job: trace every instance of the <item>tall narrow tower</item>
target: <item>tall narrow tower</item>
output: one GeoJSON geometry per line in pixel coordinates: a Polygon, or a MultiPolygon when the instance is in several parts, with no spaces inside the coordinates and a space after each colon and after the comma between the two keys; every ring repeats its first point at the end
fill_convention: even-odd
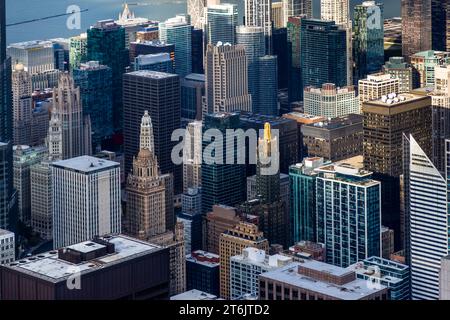
{"type": "Polygon", "coordinates": [[[154,152],[153,139],[153,132],[151,118],[146,110],[141,122],[140,149],[138,155],[134,159],[132,173],[128,175],[127,186],[127,193],[128,197],[127,204],[127,225],[124,227],[131,236],[144,240],[149,238],[166,232],[165,201],[165,183],[164,178],[160,177],[157,159],[154,152]]]}

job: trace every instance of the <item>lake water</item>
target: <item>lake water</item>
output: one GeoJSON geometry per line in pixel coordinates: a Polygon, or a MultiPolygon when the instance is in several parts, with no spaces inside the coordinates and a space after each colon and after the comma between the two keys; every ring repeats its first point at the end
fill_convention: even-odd
{"type": "MultiPolygon", "coordinates": [[[[122,10],[122,5],[125,0],[6,0],[7,6],[7,24],[65,13],[69,5],[77,5],[82,9],[89,9],[81,14],[81,30],[69,30],[66,26],[66,21],[67,17],[61,17],[15,26],[7,27],[7,39],[8,43],[31,40],[73,36],[85,31],[93,24],[99,20],[112,18],[117,19],[118,15],[122,10]]],[[[186,0],[128,0],[129,3],[140,3],[140,6],[130,6],[137,16],[146,17],[153,20],[163,20],[177,14],[186,12],[186,0]]],[[[385,0],[385,13],[386,17],[398,16],[400,13],[400,0],[385,0]]],[[[314,11],[316,15],[320,13],[320,0],[314,0],[314,11]]],[[[351,7],[363,1],[359,1],[351,0],[351,7]]],[[[225,4],[226,0],[221,1],[225,4]]]]}

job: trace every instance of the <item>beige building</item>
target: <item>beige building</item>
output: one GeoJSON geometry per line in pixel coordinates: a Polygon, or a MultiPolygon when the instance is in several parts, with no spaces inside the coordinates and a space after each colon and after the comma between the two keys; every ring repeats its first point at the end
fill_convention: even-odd
{"type": "Polygon", "coordinates": [[[185,193],[191,188],[196,188],[201,186],[201,174],[202,152],[202,121],[193,121],[188,124],[186,129],[185,144],[185,148],[183,154],[183,189],[185,193]]]}
{"type": "Polygon", "coordinates": [[[211,212],[207,213],[204,223],[204,232],[203,247],[205,251],[217,254],[219,254],[219,245],[220,235],[227,230],[237,225],[241,220],[236,209],[236,208],[223,205],[214,205],[211,212]]]}
{"type": "Polygon", "coordinates": [[[243,249],[250,247],[252,247],[266,251],[269,249],[269,244],[267,239],[263,235],[256,225],[244,222],[242,222],[231,228],[220,235],[220,248],[219,252],[220,260],[220,296],[225,299],[230,299],[230,257],[241,254],[243,249]]]}
{"type": "Polygon", "coordinates": [[[368,101],[380,99],[382,96],[386,96],[393,93],[399,93],[399,79],[391,79],[391,76],[389,74],[380,73],[376,74],[368,75],[368,79],[359,80],[359,97],[361,104],[368,101]]]}
{"type": "Polygon", "coordinates": [[[283,7],[283,3],[281,2],[273,2],[271,8],[272,14],[271,12],[273,23],[273,27],[276,29],[285,27],[284,26],[284,22],[283,7]]]}
{"type": "Polygon", "coordinates": [[[206,96],[204,97],[203,114],[220,112],[245,111],[251,111],[252,107],[252,98],[248,91],[248,78],[247,67],[248,65],[246,53],[243,45],[235,45],[218,43],[218,45],[208,45],[205,58],[205,69],[206,81],[205,88],[206,96]]]}
{"type": "Polygon", "coordinates": [[[158,164],[156,157],[154,153],[153,138],[153,133],[151,119],[147,111],[142,118],[141,126],[140,149],[138,156],[134,158],[132,172],[128,175],[126,192],[127,190],[127,224],[126,228],[129,235],[142,240],[166,232],[165,201],[165,181],[160,176],[158,164]]]}

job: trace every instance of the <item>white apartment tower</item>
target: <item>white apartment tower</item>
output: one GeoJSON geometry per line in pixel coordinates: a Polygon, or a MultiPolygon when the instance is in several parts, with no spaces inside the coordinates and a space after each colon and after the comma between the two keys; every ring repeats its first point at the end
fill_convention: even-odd
{"type": "Polygon", "coordinates": [[[218,112],[247,111],[250,112],[252,108],[252,98],[248,91],[247,57],[245,51],[244,46],[219,43],[216,45],[208,45],[205,59],[206,59],[205,71],[206,79],[205,90],[206,94],[203,105],[203,114],[218,112]]]}
{"type": "Polygon", "coordinates": [[[201,186],[201,174],[202,152],[202,121],[193,121],[188,124],[186,129],[185,144],[185,148],[183,154],[183,186],[184,193],[188,192],[188,190],[192,188],[196,188],[201,186]]]}
{"type": "Polygon", "coordinates": [[[245,25],[247,26],[262,27],[264,31],[264,35],[266,40],[266,54],[271,56],[272,52],[272,20],[272,0],[245,0],[245,25]]]}
{"type": "Polygon", "coordinates": [[[329,118],[341,117],[350,114],[360,114],[361,112],[360,102],[354,87],[350,86],[342,88],[338,88],[333,84],[324,84],[322,88],[306,87],[304,91],[304,112],[307,114],[329,118]]]}
{"type": "Polygon", "coordinates": [[[288,18],[290,17],[301,16],[305,16],[308,18],[313,18],[312,0],[282,0],[283,14],[284,23],[283,24],[285,28],[287,26],[288,18]]]}
{"type": "Polygon", "coordinates": [[[380,73],[376,74],[368,75],[368,79],[359,80],[359,97],[361,103],[367,102],[373,100],[377,100],[383,97],[393,93],[399,94],[399,79],[391,79],[391,76],[389,74],[380,73]]]}
{"type": "Polygon", "coordinates": [[[53,235],[55,249],[92,239],[95,235],[116,234],[121,232],[121,203],[120,180],[120,164],[118,163],[89,156],[83,156],[51,163],[53,194],[53,222],[54,226],[53,235]]]}

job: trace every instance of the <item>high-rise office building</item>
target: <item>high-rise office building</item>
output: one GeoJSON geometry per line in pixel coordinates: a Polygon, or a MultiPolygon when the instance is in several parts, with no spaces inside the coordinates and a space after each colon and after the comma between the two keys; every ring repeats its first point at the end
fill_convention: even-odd
{"type": "Polygon", "coordinates": [[[208,113],[243,111],[251,111],[252,105],[252,98],[249,93],[247,68],[248,64],[244,46],[240,45],[221,44],[217,45],[208,45],[206,53],[206,64],[205,73],[206,77],[205,90],[206,94],[203,109],[203,117],[208,113]]]}
{"type": "Polygon", "coordinates": [[[306,87],[304,90],[304,112],[307,114],[329,118],[341,117],[350,114],[360,114],[360,103],[354,86],[349,86],[341,88],[337,87],[333,84],[329,83],[324,83],[320,88],[312,87],[306,87]]]}
{"type": "Polygon", "coordinates": [[[355,167],[348,163],[327,165],[316,169],[318,176],[316,180],[316,204],[317,226],[317,242],[325,244],[327,262],[336,266],[345,267],[372,256],[381,256],[381,183],[371,179],[372,173],[355,167]],[[340,203],[347,203],[342,207],[340,203]]]}
{"type": "Polygon", "coordinates": [[[89,115],[91,120],[92,128],[92,142],[94,147],[101,147],[102,141],[112,136],[114,132],[113,121],[113,114],[112,71],[108,66],[102,65],[95,61],[91,61],[86,63],[81,63],[80,66],[73,69],[72,73],[75,85],[80,88],[81,102],[84,116],[89,115]]]}
{"type": "Polygon", "coordinates": [[[0,230],[0,265],[7,264],[11,263],[15,261],[15,235],[14,233],[7,230],[1,229],[0,230]]]}
{"type": "Polygon", "coordinates": [[[273,47],[272,40],[272,32],[273,28],[272,23],[272,0],[245,0],[245,25],[247,26],[262,27],[264,32],[265,40],[265,53],[269,55],[272,54],[273,47]]]}
{"type": "Polygon", "coordinates": [[[13,145],[31,145],[31,130],[32,108],[32,90],[31,78],[28,72],[25,71],[23,64],[16,64],[12,73],[12,91],[13,125],[13,145]]]}
{"type": "Polygon", "coordinates": [[[435,87],[435,68],[440,66],[444,66],[450,63],[450,52],[445,52],[439,51],[429,50],[427,51],[417,52],[410,56],[411,65],[413,66],[413,87],[435,87]]]}
{"type": "Polygon", "coordinates": [[[253,109],[253,112],[258,114],[267,115],[278,116],[279,112],[278,111],[278,57],[273,55],[266,55],[259,58],[258,61],[259,66],[258,81],[259,79],[258,88],[258,103],[257,107],[253,109]]]}
{"type": "Polygon", "coordinates": [[[288,19],[291,17],[305,16],[307,18],[313,18],[313,11],[312,0],[282,0],[283,12],[283,20],[284,18],[283,27],[287,26],[288,19]]]}
{"type": "Polygon", "coordinates": [[[159,40],[171,44],[175,44],[175,71],[181,78],[193,72],[192,71],[192,57],[191,36],[192,28],[185,16],[180,15],[173,18],[171,18],[159,24],[159,40]]]}
{"type": "Polygon", "coordinates": [[[243,249],[250,247],[266,251],[270,248],[268,242],[256,225],[248,223],[242,222],[232,228],[227,230],[220,235],[220,248],[219,252],[220,260],[220,294],[223,299],[231,299],[230,262],[231,257],[241,254],[243,249]]]}
{"type": "Polygon", "coordinates": [[[301,38],[300,61],[303,87],[310,86],[320,87],[325,83],[333,83],[340,88],[348,85],[348,75],[347,60],[348,56],[347,47],[347,32],[332,21],[326,21],[311,19],[301,19],[301,38]]]}
{"type": "Polygon", "coordinates": [[[182,187],[182,181],[181,166],[176,165],[172,162],[171,155],[172,150],[176,143],[171,141],[171,136],[174,130],[180,128],[180,81],[178,75],[145,70],[128,73],[124,75],[124,142],[125,164],[125,172],[129,173],[133,162],[133,158],[139,151],[139,140],[140,124],[142,115],[147,109],[152,120],[154,139],[155,154],[162,174],[167,174],[172,173],[174,179],[173,183],[175,195],[181,193],[182,187]]]}
{"type": "Polygon", "coordinates": [[[448,255],[448,248],[447,189],[447,177],[441,175],[432,162],[419,139],[420,135],[404,135],[404,148],[405,160],[404,167],[407,213],[406,217],[407,228],[406,253],[411,269],[411,291],[413,299],[422,300],[434,300],[439,299],[439,277],[442,258],[448,255]]]}
{"type": "Polygon", "coordinates": [[[287,24],[287,45],[289,70],[288,83],[288,98],[289,102],[303,101],[302,67],[301,53],[301,31],[302,19],[307,17],[299,17],[289,17],[287,24]]]}
{"type": "Polygon", "coordinates": [[[359,79],[365,79],[367,75],[381,71],[384,61],[384,5],[375,1],[364,1],[361,5],[356,5],[354,10],[353,33],[353,58],[355,63],[354,74],[354,80],[356,84],[359,79]]]}
{"type": "Polygon", "coordinates": [[[202,235],[203,227],[202,225],[204,216],[201,209],[201,188],[197,187],[198,188],[190,188],[182,194],[181,199],[182,205],[181,212],[177,214],[177,221],[183,223],[184,227],[184,232],[185,252],[187,256],[193,251],[198,250],[202,248],[202,235]]]}
{"type": "Polygon", "coordinates": [[[291,202],[290,206],[291,210],[290,220],[292,237],[292,242],[296,243],[300,241],[316,241],[317,234],[316,215],[316,180],[318,173],[313,170],[321,166],[322,166],[324,162],[322,158],[305,158],[302,163],[299,163],[290,167],[289,176],[290,184],[291,202]]]}
{"type": "Polygon", "coordinates": [[[204,74],[204,67],[203,63],[204,59],[204,48],[203,41],[204,33],[203,29],[197,29],[193,28],[191,36],[191,47],[192,45],[191,53],[192,73],[200,74],[204,74]]]}
{"type": "Polygon", "coordinates": [[[154,140],[152,122],[147,110],[142,117],[140,133],[140,151],[133,160],[133,168],[127,178],[127,208],[126,212],[128,225],[127,228],[127,233],[132,236],[139,239],[144,240],[162,233],[166,232],[165,201],[165,187],[164,180],[159,175],[159,168],[157,159],[154,152],[154,140]]]}
{"type": "Polygon", "coordinates": [[[182,121],[185,120],[189,121],[200,120],[202,119],[202,109],[203,97],[205,94],[205,74],[195,74],[193,73],[188,75],[183,79],[181,79],[181,115],[182,121]]]}
{"type": "Polygon", "coordinates": [[[259,275],[263,273],[271,271],[284,266],[292,262],[292,258],[279,254],[269,255],[263,250],[251,247],[243,249],[241,254],[230,257],[230,298],[234,300],[239,300],[244,299],[248,295],[254,298],[257,298],[259,293],[259,275]]]}
{"type": "Polygon", "coordinates": [[[7,57],[6,52],[6,8],[4,0],[0,0],[0,229],[9,229],[14,228],[15,224],[14,209],[15,200],[13,192],[13,174],[12,147],[13,131],[11,84],[11,58],[7,57]]]}
{"type": "Polygon", "coordinates": [[[331,161],[338,161],[358,156],[362,154],[363,150],[363,116],[358,114],[349,114],[349,115],[328,120],[312,124],[307,124],[302,126],[302,138],[305,154],[309,157],[321,157],[331,161]]]}
{"type": "Polygon", "coordinates": [[[145,70],[149,70],[170,73],[175,73],[174,62],[171,58],[169,53],[161,53],[157,54],[141,55],[135,58],[133,64],[132,62],[132,67],[133,71],[145,70]]]}
{"type": "Polygon", "coordinates": [[[58,70],[55,58],[55,51],[52,41],[47,41],[36,40],[32,41],[10,44],[8,47],[7,52],[10,57],[13,64],[20,63],[24,65],[24,70],[30,74],[32,83],[32,90],[50,88],[56,86],[58,82],[58,76],[61,70],[58,70]]]}
{"type": "Polygon", "coordinates": [[[108,66],[111,70],[112,74],[113,114],[113,118],[114,132],[122,131],[123,121],[122,85],[123,74],[128,63],[128,59],[125,41],[125,29],[118,25],[112,20],[104,20],[98,22],[87,31],[87,61],[97,61],[102,65],[108,66]]]}
{"type": "Polygon", "coordinates": [[[52,182],[52,174],[50,165],[50,161],[43,161],[35,165],[30,168],[30,176],[31,214],[31,226],[34,232],[37,232],[42,239],[47,240],[51,240],[53,237],[53,220],[52,189],[53,191],[52,182]]]}
{"type": "Polygon", "coordinates": [[[365,169],[374,172],[374,179],[382,182],[382,224],[394,230],[396,251],[402,248],[402,241],[401,236],[404,232],[406,227],[400,217],[400,185],[399,177],[402,173],[402,134],[412,134],[427,154],[431,154],[432,144],[431,137],[432,117],[431,98],[427,96],[422,96],[411,94],[402,94],[397,96],[385,96],[380,100],[375,100],[363,103],[362,109],[364,117],[363,127],[364,135],[363,152],[365,169]]]}
{"type": "Polygon", "coordinates": [[[203,29],[205,21],[204,20],[204,11],[208,4],[212,2],[214,3],[216,2],[220,2],[217,0],[188,0],[187,3],[187,13],[189,16],[191,24],[194,28],[199,29],[203,29]]]}
{"type": "MultiPolygon", "coordinates": [[[[234,206],[244,201],[246,194],[246,187],[245,164],[238,163],[238,153],[245,151],[237,149],[239,148],[236,141],[232,141],[232,143],[227,142],[223,139],[221,148],[223,153],[221,154],[216,150],[213,155],[208,149],[209,144],[207,139],[203,139],[203,144],[202,148],[203,154],[203,162],[201,166],[202,194],[202,211],[205,213],[210,211],[215,204],[221,204],[230,206],[234,206]],[[233,163],[225,160],[231,155],[233,163]]],[[[206,115],[204,123],[203,133],[208,131],[206,130],[212,129],[219,130],[225,138],[226,130],[236,130],[240,128],[239,114],[233,113],[215,113],[206,115]]]]}
{"type": "Polygon", "coordinates": [[[274,29],[273,34],[273,55],[277,55],[278,65],[277,69],[278,73],[278,89],[287,89],[288,87],[290,65],[289,60],[290,52],[288,52],[288,35],[287,28],[280,28],[278,29],[274,29]]]}
{"type": "Polygon", "coordinates": [[[53,247],[56,249],[90,239],[96,235],[117,234],[121,231],[120,171],[119,163],[88,156],[83,156],[51,163],[53,192],[53,236],[54,242],[53,247]]]}
{"type": "Polygon", "coordinates": [[[340,25],[344,25],[348,24],[350,18],[349,7],[349,0],[321,0],[321,19],[328,21],[335,21],[336,24],[340,25]]]}
{"type": "Polygon", "coordinates": [[[183,188],[184,192],[187,192],[189,188],[196,188],[201,186],[202,182],[201,174],[202,156],[202,121],[194,121],[189,123],[186,129],[185,142],[185,148],[183,154],[183,188]]]}
{"type": "Polygon", "coordinates": [[[31,184],[30,167],[40,162],[47,154],[47,147],[41,147],[31,148],[27,146],[18,145],[14,146],[13,165],[13,171],[14,187],[17,193],[17,199],[18,219],[27,226],[31,226],[31,184]]]}
{"type": "Polygon", "coordinates": [[[410,92],[413,88],[413,70],[411,65],[407,63],[403,57],[390,57],[383,67],[383,72],[388,73],[391,77],[391,79],[399,79],[399,86],[398,93],[405,93],[410,92]]]}
{"type": "Polygon", "coordinates": [[[130,63],[133,63],[138,56],[143,55],[153,54],[168,53],[170,56],[171,60],[175,62],[175,44],[166,43],[156,40],[146,41],[142,40],[138,40],[138,41],[130,43],[129,55],[130,63]]]}
{"type": "Polygon", "coordinates": [[[395,78],[391,78],[390,74],[386,74],[378,73],[380,74],[369,75],[365,80],[359,80],[358,91],[359,89],[359,97],[361,104],[370,101],[379,99],[383,96],[387,96],[394,93],[396,94],[399,93],[399,79],[395,78]]]}
{"type": "Polygon", "coordinates": [[[271,6],[271,14],[273,22],[273,28],[276,29],[283,28],[285,24],[284,25],[284,20],[283,3],[281,2],[273,2],[271,6]]]}
{"type": "Polygon", "coordinates": [[[207,42],[208,44],[217,45],[218,42],[234,44],[236,43],[236,27],[238,24],[238,17],[237,6],[233,4],[227,4],[213,5],[209,5],[206,9],[205,15],[206,19],[206,30],[207,42]]]}
{"type": "Polygon", "coordinates": [[[248,91],[252,98],[252,111],[256,110],[258,106],[259,70],[259,58],[265,55],[265,49],[264,30],[262,27],[246,26],[240,26],[236,28],[236,41],[238,45],[242,45],[244,47],[245,55],[247,56],[248,78],[248,91]]]}
{"type": "Polygon", "coordinates": [[[67,159],[83,155],[90,154],[91,146],[89,143],[91,133],[85,131],[87,125],[85,117],[83,116],[82,103],[80,92],[80,88],[75,86],[73,78],[67,73],[61,73],[58,83],[58,87],[53,92],[53,103],[52,114],[58,115],[61,127],[62,141],[62,158],[67,159]]]}
{"type": "Polygon", "coordinates": [[[439,0],[402,0],[401,4],[402,26],[402,45],[403,57],[409,61],[410,57],[414,54],[418,52],[430,50],[446,50],[447,17],[444,11],[448,10],[448,2],[439,0]]]}
{"type": "Polygon", "coordinates": [[[220,289],[219,285],[220,281],[219,274],[220,262],[220,258],[218,255],[200,250],[196,250],[188,255],[186,259],[187,290],[191,290],[194,289],[218,296],[220,293],[220,289]]]}
{"type": "Polygon", "coordinates": [[[71,37],[69,40],[69,63],[70,71],[71,69],[79,67],[80,63],[85,62],[87,58],[87,33],[83,33],[78,36],[71,37]]]}

